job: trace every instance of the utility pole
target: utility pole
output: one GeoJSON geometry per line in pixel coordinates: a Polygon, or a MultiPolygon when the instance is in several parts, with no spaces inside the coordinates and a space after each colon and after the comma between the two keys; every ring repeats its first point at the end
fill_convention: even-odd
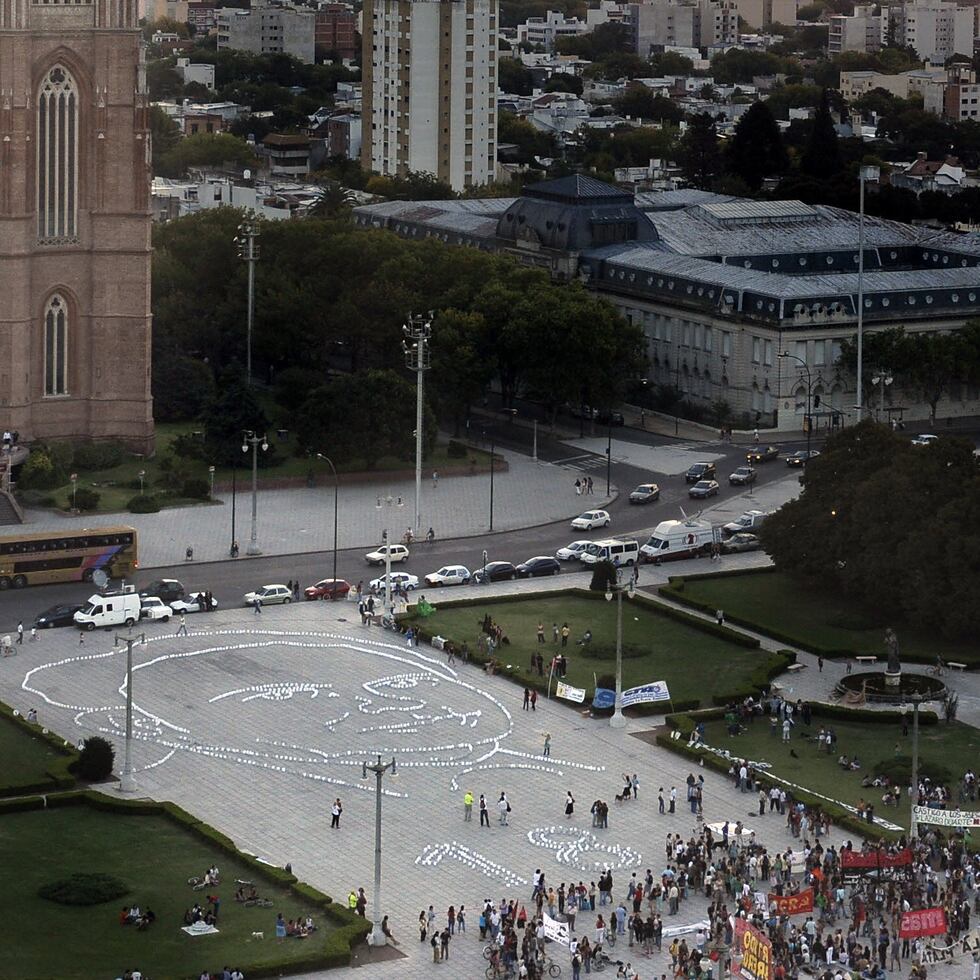
{"type": "Polygon", "coordinates": [[[262,553],[257,544],[257,454],[259,445],[265,453],[268,449],[268,444],[265,436],[259,437],[251,430],[244,430],[242,452],[247,453],[250,445],[253,453],[252,464],[252,494],[251,527],[250,541],[247,550],[247,555],[258,555],[262,553]]]}
{"type": "Polygon", "coordinates": [[[367,941],[373,946],[382,946],[387,944],[387,938],[382,930],[381,861],[382,797],[382,782],[385,772],[390,770],[392,777],[397,776],[394,756],[389,763],[383,763],[379,754],[375,763],[363,763],[362,778],[366,779],[369,771],[376,775],[375,859],[375,886],[372,904],[373,918],[373,927],[367,941]]]}
{"type": "Polygon", "coordinates": [[[417,315],[409,314],[407,324],[403,325],[403,332],[406,338],[402,344],[408,368],[416,372],[417,380],[416,425],[416,474],[414,531],[419,532],[421,528],[421,501],[424,389],[424,374],[431,366],[431,356],[430,345],[432,329],[430,324],[435,314],[430,310],[427,315],[417,315]]]}
{"type": "Polygon", "coordinates": [[[126,689],[126,715],[124,761],[119,788],[122,793],[134,793],[137,788],[132,768],[132,729],[133,711],[132,678],[133,671],[132,658],[132,650],[134,643],[145,644],[145,633],[138,636],[115,634],[113,646],[117,646],[120,640],[127,644],[126,689]]]}
{"type": "Polygon", "coordinates": [[[606,601],[612,601],[614,594],[617,601],[615,698],[613,714],[610,718],[610,728],[624,728],[628,720],[623,716],[622,708],[622,601],[624,591],[630,599],[635,595],[632,574],[628,584],[624,587],[619,581],[620,569],[616,568],[616,584],[608,583],[605,595],[606,601]]]}
{"type": "Polygon", "coordinates": [[[246,373],[247,383],[250,387],[252,383],[252,339],[254,315],[254,289],[255,265],[259,257],[259,247],[257,241],[259,234],[257,220],[253,213],[249,213],[239,226],[235,241],[238,246],[240,257],[247,263],[248,269],[246,359],[246,373]]]}
{"type": "Polygon", "coordinates": [[[857,323],[857,369],[856,422],[861,423],[863,416],[863,326],[864,292],[863,286],[864,272],[865,188],[865,181],[878,181],[880,174],[880,168],[872,166],[861,166],[859,170],[859,229],[857,323]]]}

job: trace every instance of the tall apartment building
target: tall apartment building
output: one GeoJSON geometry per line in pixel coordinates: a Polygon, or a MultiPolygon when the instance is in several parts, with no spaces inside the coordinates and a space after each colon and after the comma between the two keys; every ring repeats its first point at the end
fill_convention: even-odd
{"type": "Polygon", "coordinates": [[[544,17],[530,17],[516,28],[517,33],[516,37],[518,45],[522,43],[543,47],[546,52],[551,53],[555,51],[557,41],[562,38],[576,37],[587,33],[592,29],[587,22],[575,17],[566,17],[564,13],[548,10],[544,17]]]}
{"type": "Polygon", "coordinates": [[[738,44],[738,11],[734,0],[699,0],[693,3],[674,0],[655,0],[647,3],[632,4],[630,21],[636,53],[643,58],[649,57],[651,50],[660,47],[708,48],[738,44]]]}
{"type": "Polygon", "coordinates": [[[888,29],[893,42],[903,46],[912,46],[920,57],[934,64],[940,65],[957,53],[972,58],[975,33],[976,7],[959,7],[956,3],[939,0],[916,0],[910,3],[897,4],[888,8],[888,29]]]}
{"type": "Polygon", "coordinates": [[[352,6],[341,3],[321,3],[316,12],[315,27],[315,44],[329,51],[335,51],[340,58],[353,58],[356,50],[356,30],[357,18],[352,6]]]}
{"type": "Polygon", "coordinates": [[[363,120],[362,167],[384,175],[398,175],[407,171],[431,173],[457,190],[493,181],[496,165],[496,120],[498,8],[496,0],[365,0],[362,16],[363,56],[363,120]]]}
{"type": "Polygon", "coordinates": [[[254,0],[251,9],[223,8],[219,11],[217,19],[218,30],[217,45],[219,50],[227,49],[242,50],[258,54],[286,53],[306,63],[313,63],[315,52],[315,10],[307,7],[295,7],[290,4],[273,0],[254,0]]]}
{"type": "Polygon", "coordinates": [[[852,16],[836,15],[830,18],[828,45],[828,52],[831,56],[847,51],[870,53],[880,50],[884,41],[887,27],[887,15],[876,14],[874,5],[857,5],[852,16]]]}
{"type": "Polygon", "coordinates": [[[738,14],[752,30],[763,31],[767,30],[774,24],[792,26],[796,24],[800,0],[736,0],[738,14]]]}

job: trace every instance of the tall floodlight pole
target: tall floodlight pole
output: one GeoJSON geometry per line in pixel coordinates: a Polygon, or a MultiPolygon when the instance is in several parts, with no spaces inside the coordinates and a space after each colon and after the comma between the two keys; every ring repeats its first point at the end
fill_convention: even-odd
{"type": "Polygon", "coordinates": [[[132,677],[133,672],[132,655],[132,646],[138,642],[145,644],[145,633],[138,636],[116,634],[114,640],[114,646],[118,646],[119,640],[127,644],[126,691],[126,715],[124,761],[119,788],[122,793],[134,793],[137,788],[133,774],[132,763],[133,692],[132,677]]]}
{"type": "Polygon", "coordinates": [[[239,226],[235,241],[238,246],[240,258],[247,263],[248,271],[247,306],[246,365],[246,376],[248,386],[252,384],[252,339],[254,316],[254,291],[255,265],[259,257],[259,248],[257,240],[259,236],[258,223],[255,215],[249,213],[239,226]]]}
{"type": "Polygon", "coordinates": [[[383,763],[379,754],[375,763],[363,763],[362,778],[367,780],[368,772],[374,773],[376,777],[375,855],[375,886],[372,907],[373,928],[368,937],[368,943],[373,946],[386,946],[387,940],[382,928],[381,873],[381,838],[382,816],[382,782],[385,772],[390,770],[392,776],[397,775],[394,756],[389,763],[383,763]]]}
{"type": "Polygon", "coordinates": [[[417,374],[416,431],[415,514],[413,527],[417,533],[421,528],[421,498],[424,394],[424,372],[431,367],[431,357],[430,344],[431,340],[433,312],[423,315],[409,314],[408,321],[403,327],[405,338],[402,345],[408,368],[417,374]]]}
{"type": "Polygon", "coordinates": [[[880,174],[880,168],[872,166],[861,166],[859,170],[859,242],[858,265],[857,326],[857,391],[855,408],[857,422],[861,422],[863,415],[863,340],[864,276],[865,204],[865,181],[878,181],[880,174]]]}

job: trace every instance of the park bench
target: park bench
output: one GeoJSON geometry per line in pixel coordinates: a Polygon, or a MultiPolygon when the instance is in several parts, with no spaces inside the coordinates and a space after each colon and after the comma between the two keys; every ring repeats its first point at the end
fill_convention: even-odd
{"type": "Polygon", "coordinates": [[[873,655],[863,655],[861,656],[856,656],[855,659],[858,663],[866,664],[873,663],[877,662],[877,656],[873,655]]]}
{"type": "Polygon", "coordinates": [[[961,671],[965,671],[967,669],[967,665],[963,663],[957,662],[947,662],[946,666],[950,668],[956,669],[961,671]]]}
{"type": "Polygon", "coordinates": [[[807,666],[802,663],[793,663],[787,667],[787,672],[795,672],[803,670],[807,666]]]}

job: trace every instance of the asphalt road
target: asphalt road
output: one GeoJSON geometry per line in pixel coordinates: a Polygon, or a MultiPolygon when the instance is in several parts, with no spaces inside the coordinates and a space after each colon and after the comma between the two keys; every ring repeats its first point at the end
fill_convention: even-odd
{"type": "MultiPolygon", "coordinates": [[[[620,497],[608,507],[612,518],[611,529],[587,533],[573,532],[566,521],[513,531],[413,545],[411,559],[394,567],[422,577],[445,564],[462,564],[473,570],[482,565],[484,548],[490,560],[507,560],[516,563],[539,554],[551,554],[574,539],[642,534],[661,521],[680,517],[679,506],[689,513],[699,505],[689,500],[684,476],[663,476],[613,461],[610,474],[612,485],[620,488],[620,497]],[[639,506],[628,504],[628,493],[635,485],[652,480],[661,485],[660,501],[639,506]]],[[[264,584],[298,579],[304,587],[332,574],[332,551],[293,555],[230,559],[213,563],[183,563],[166,568],[155,568],[136,579],[139,587],[156,578],[178,578],[188,591],[211,589],[221,607],[240,604],[243,594],[264,584]]],[[[79,583],[35,587],[0,594],[0,631],[9,632],[22,620],[27,628],[41,611],[56,603],[85,601],[92,593],[92,586],[79,583]]],[[[747,446],[714,444],[705,447],[709,456],[724,455],[717,463],[720,492],[709,504],[745,492],[745,488],[728,486],[727,474],[743,462],[747,446]]],[[[366,565],[363,548],[338,552],[337,575],[353,583],[368,581],[384,573],[382,569],[366,565]]],[[[530,453],[531,431],[503,422],[486,426],[488,440],[493,435],[496,445],[530,453]]],[[[538,458],[553,462],[586,456],[582,450],[549,438],[539,431],[538,458]]],[[[606,461],[602,455],[580,459],[584,474],[592,476],[597,496],[605,491],[606,461]]],[[[654,445],[674,445],[677,441],[630,429],[613,429],[613,436],[654,445]]],[[[757,467],[757,486],[787,476],[786,463],[779,459],[757,467]]],[[[780,445],[785,454],[806,445],[802,442],[780,445]]],[[[590,497],[582,497],[582,510],[589,509],[590,497]]],[[[596,435],[604,435],[604,429],[597,428],[596,435]]],[[[570,569],[580,570],[577,562],[570,569]]]]}

